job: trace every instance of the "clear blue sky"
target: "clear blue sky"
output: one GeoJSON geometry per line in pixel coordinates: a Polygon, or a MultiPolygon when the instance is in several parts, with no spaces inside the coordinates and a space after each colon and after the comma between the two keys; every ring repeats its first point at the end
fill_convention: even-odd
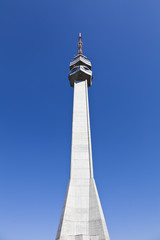
{"type": "Polygon", "coordinates": [[[160,0],[93,0],[69,1],[53,0],[0,0],[0,7],[0,240],[53,240],[56,234],[69,177],[70,162],[72,107],[73,88],[70,87],[68,79],[69,63],[77,53],[78,32],[82,32],[83,46],[83,53],[92,61],[94,80],[89,92],[91,127],[94,168],[95,177],[111,240],[160,240],[160,0]]]}

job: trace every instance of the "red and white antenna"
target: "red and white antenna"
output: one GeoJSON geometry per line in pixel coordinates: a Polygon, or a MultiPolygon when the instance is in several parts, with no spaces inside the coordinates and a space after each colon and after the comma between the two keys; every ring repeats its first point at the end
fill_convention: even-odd
{"type": "Polygon", "coordinates": [[[82,44],[83,46],[82,40],[81,33],[79,33],[79,37],[78,46],[78,55],[82,55],[82,44]]]}

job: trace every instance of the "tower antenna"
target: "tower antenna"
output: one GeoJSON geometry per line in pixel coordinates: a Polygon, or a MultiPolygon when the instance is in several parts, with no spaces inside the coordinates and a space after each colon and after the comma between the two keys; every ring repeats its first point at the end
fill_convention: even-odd
{"type": "Polygon", "coordinates": [[[83,43],[82,42],[82,38],[81,33],[79,33],[79,37],[78,46],[78,55],[82,55],[82,47],[83,43]]]}

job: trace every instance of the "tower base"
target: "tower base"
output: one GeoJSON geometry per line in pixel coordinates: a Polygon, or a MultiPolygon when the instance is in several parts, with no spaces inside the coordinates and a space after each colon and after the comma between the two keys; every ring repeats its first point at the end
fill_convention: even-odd
{"type": "Polygon", "coordinates": [[[109,237],[107,228],[102,210],[99,198],[94,179],[90,178],[91,179],[71,179],[69,183],[68,190],[66,195],[66,199],[64,205],[60,222],[57,235],[56,240],[109,240],[109,237]]]}

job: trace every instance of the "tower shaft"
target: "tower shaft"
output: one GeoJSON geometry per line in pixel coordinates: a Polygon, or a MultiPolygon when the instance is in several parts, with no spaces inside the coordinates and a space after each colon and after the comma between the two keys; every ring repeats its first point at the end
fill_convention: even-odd
{"type": "Polygon", "coordinates": [[[74,85],[74,89],[73,110],[72,135],[71,161],[71,178],[76,179],[88,179],[92,177],[93,177],[92,156],[91,145],[90,128],[89,113],[88,94],[88,90],[87,81],[83,81],[81,82],[75,82],[74,85]]]}
{"type": "Polygon", "coordinates": [[[74,96],[73,111],[72,134],[72,139],[71,162],[71,174],[65,201],[60,222],[56,239],[60,240],[109,240],[109,237],[102,210],[98,194],[93,176],[92,157],[91,145],[90,128],[89,116],[88,97],[88,91],[87,80],[79,82],[74,82],[74,96]]]}

